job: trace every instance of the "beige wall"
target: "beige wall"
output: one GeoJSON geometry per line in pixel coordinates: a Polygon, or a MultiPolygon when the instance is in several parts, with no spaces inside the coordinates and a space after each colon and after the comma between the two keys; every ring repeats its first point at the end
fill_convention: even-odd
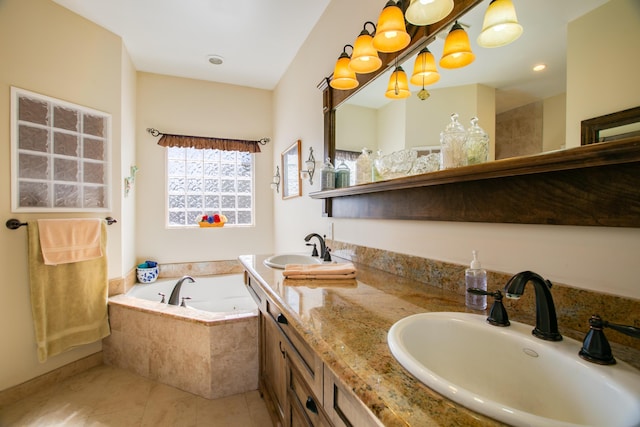
{"type": "MultiPolygon", "coordinates": [[[[122,60],[126,58],[119,38],[48,0],[5,0],[0,2],[0,110],[0,119],[4,125],[0,127],[0,215],[3,222],[12,217],[25,221],[43,218],[80,216],[72,214],[12,214],[10,204],[10,86],[15,86],[112,114],[112,210],[109,214],[119,219],[121,223],[109,227],[109,277],[120,277],[124,269],[122,247],[133,244],[132,236],[123,234],[120,227],[123,222],[130,222],[134,219],[123,214],[123,202],[121,198],[121,159],[132,155],[129,149],[121,150],[122,139],[131,134],[132,123],[130,119],[123,120],[122,111],[135,101],[129,84],[123,84],[123,80],[131,81],[132,69],[122,60]]],[[[27,262],[27,231],[23,228],[13,231],[1,226],[0,269],[2,273],[2,297],[0,301],[0,334],[2,341],[0,348],[0,390],[19,383],[100,350],[100,342],[80,347],[50,359],[46,363],[38,364],[31,314],[27,262]]]]}
{"type": "Polygon", "coordinates": [[[567,44],[568,48],[567,69],[567,147],[580,146],[580,121],[634,107],[640,106],[640,80],[637,75],[640,65],[640,3],[636,0],[611,0],[601,7],[569,24],[567,44]]]}
{"type": "Polygon", "coordinates": [[[271,112],[272,92],[263,90],[139,72],[137,84],[138,94],[137,117],[137,159],[139,170],[135,190],[137,220],[135,233],[137,261],[152,259],[162,263],[235,259],[238,255],[250,253],[265,253],[272,250],[272,194],[269,187],[275,166],[271,161],[274,155],[273,142],[261,147],[263,152],[255,155],[256,178],[255,227],[227,227],[221,228],[167,229],[165,225],[165,149],[157,145],[158,139],[146,132],[146,128],[154,128],[168,133],[256,140],[266,136],[271,137],[272,116],[271,112]]]}
{"type": "Polygon", "coordinates": [[[543,138],[543,151],[550,151],[564,148],[566,133],[566,92],[558,95],[547,98],[543,100],[543,128],[542,132],[543,138]]]}
{"type": "MultiPolygon", "coordinates": [[[[640,298],[636,272],[640,250],[640,229],[502,224],[484,224],[422,221],[333,219],[321,216],[321,201],[305,197],[309,192],[319,190],[319,182],[312,187],[304,185],[304,197],[290,201],[275,200],[276,250],[281,251],[306,251],[302,237],[309,232],[326,232],[329,223],[334,223],[335,238],[342,241],[461,264],[469,263],[472,249],[478,249],[480,258],[486,268],[508,273],[531,269],[551,280],[586,289],[596,289],[604,292],[636,298],[640,298]]],[[[360,31],[363,22],[376,19],[385,1],[332,1],[276,89],[274,135],[302,135],[304,144],[313,144],[315,152],[322,152],[322,97],[315,85],[324,77],[330,75],[335,59],[345,44],[352,42],[360,31]]],[[[631,78],[615,66],[594,66],[593,51],[603,54],[608,47],[594,48],[591,43],[591,71],[601,76],[606,69],[611,75],[606,85],[612,80],[626,80],[624,87],[605,91],[599,90],[599,81],[590,81],[591,87],[583,92],[590,97],[582,102],[586,105],[593,105],[598,97],[614,98],[625,97],[631,78]]],[[[606,33],[601,22],[591,28],[591,39],[602,38],[606,33]]],[[[636,0],[614,0],[613,3],[625,3],[628,9],[636,0]]],[[[574,126],[579,126],[575,117],[568,116],[574,126]]],[[[490,289],[504,284],[491,283],[490,289]]],[[[619,25],[617,20],[611,20],[611,26],[619,25]]],[[[631,67],[635,77],[638,67],[631,67]]],[[[640,36],[632,40],[638,43],[640,36]]]]}
{"type": "MultiPolygon", "coordinates": [[[[345,105],[340,114],[336,115],[336,139],[341,141],[340,148],[346,150],[359,152],[364,148],[375,151],[377,148],[376,115],[377,110],[365,107],[350,105],[345,105]]],[[[318,159],[322,158],[321,154],[318,159]]]]}

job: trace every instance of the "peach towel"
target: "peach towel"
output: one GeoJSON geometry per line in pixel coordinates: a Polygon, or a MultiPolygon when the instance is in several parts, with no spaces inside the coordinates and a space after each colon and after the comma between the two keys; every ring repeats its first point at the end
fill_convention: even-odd
{"type": "Polygon", "coordinates": [[[62,219],[38,220],[40,244],[45,265],[56,265],[90,260],[102,257],[101,242],[101,229],[102,219],[92,218],[88,219],[62,219]]]}
{"type": "Polygon", "coordinates": [[[348,279],[354,279],[356,275],[356,270],[353,263],[334,263],[330,264],[287,264],[283,272],[284,276],[290,279],[321,279],[325,280],[348,279]]]}

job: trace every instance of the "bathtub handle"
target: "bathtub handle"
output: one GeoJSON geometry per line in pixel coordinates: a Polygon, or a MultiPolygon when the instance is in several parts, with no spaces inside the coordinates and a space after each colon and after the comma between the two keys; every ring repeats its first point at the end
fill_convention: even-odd
{"type": "Polygon", "coordinates": [[[284,324],[288,324],[288,321],[286,317],[281,313],[277,315],[276,321],[279,323],[284,324]]]}
{"type": "Polygon", "coordinates": [[[160,292],[157,294],[162,297],[160,303],[166,303],[165,297],[166,295],[164,293],[160,292]]]}

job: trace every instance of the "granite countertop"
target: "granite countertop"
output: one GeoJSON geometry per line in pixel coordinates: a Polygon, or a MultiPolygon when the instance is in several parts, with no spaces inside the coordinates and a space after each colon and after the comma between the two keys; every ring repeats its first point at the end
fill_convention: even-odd
{"type": "Polygon", "coordinates": [[[319,355],[323,361],[369,408],[385,426],[499,426],[503,424],[467,409],[444,397],[424,385],[407,372],[393,357],[387,345],[387,331],[397,321],[409,315],[434,311],[474,311],[466,309],[463,295],[423,284],[359,264],[354,263],[357,269],[357,284],[323,286],[322,280],[308,281],[284,279],[281,270],[265,266],[263,262],[267,255],[244,255],[238,258],[243,266],[260,281],[268,294],[286,315],[289,322],[319,355]]]}

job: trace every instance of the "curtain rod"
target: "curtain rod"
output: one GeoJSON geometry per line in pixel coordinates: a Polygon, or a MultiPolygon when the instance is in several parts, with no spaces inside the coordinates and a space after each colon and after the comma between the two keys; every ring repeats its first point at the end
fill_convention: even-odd
{"type": "Polygon", "coordinates": [[[270,142],[270,138],[264,137],[258,140],[237,140],[225,138],[214,138],[210,137],[192,136],[186,135],[166,134],[154,128],[147,128],[146,131],[150,133],[152,136],[157,137],[163,135],[173,135],[181,137],[193,138],[214,139],[226,140],[237,141],[256,142],[261,145],[265,145],[270,142]]]}
{"type": "MultiPolygon", "coordinates": [[[[14,230],[19,228],[23,226],[28,226],[28,223],[24,223],[18,220],[18,219],[13,218],[8,220],[7,220],[5,225],[9,229],[14,230]]],[[[111,225],[118,222],[115,218],[111,217],[106,217],[105,220],[109,226],[110,225],[111,225]]]]}

